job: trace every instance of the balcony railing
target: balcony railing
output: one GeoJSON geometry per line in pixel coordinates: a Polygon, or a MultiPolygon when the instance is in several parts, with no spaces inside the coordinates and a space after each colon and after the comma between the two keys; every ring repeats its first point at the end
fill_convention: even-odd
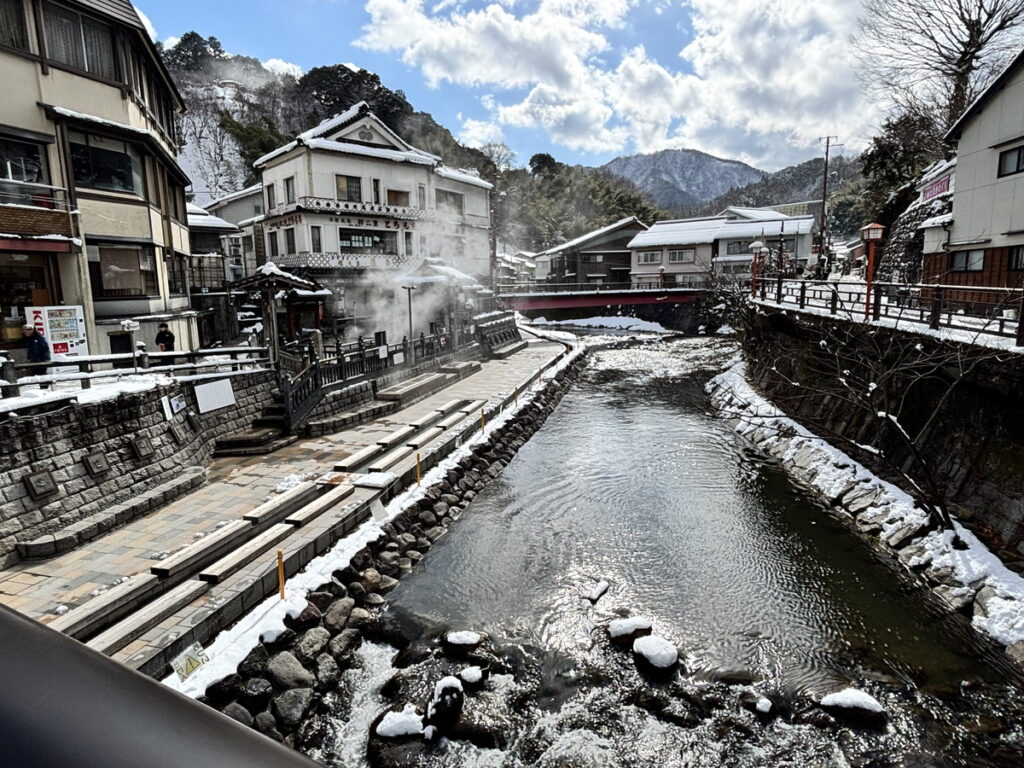
{"type": "Polygon", "coordinates": [[[424,218],[428,211],[408,206],[393,205],[381,203],[346,201],[328,198],[309,196],[298,197],[295,207],[309,211],[333,214],[364,214],[414,220],[424,218]]]}
{"type": "Polygon", "coordinates": [[[66,189],[43,184],[33,183],[7,179],[0,179],[0,204],[15,205],[66,212],[70,210],[66,189]]]}
{"type": "Polygon", "coordinates": [[[275,257],[270,257],[273,262],[283,267],[307,267],[313,269],[341,269],[348,268],[393,269],[404,267],[410,263],[410,257],[395,254],[355,253],[323,252],[301,252],[294,254],[286,254],[275,257]]]}
{"type": "Polygon", "coordinates": [[[13,234],[25,237],[37,237],[51,235],[58,235],[69,238],[77,236],[77,226],[70,212],[66,189],[47,185],[0,179],[0,232],[13,234]]]}

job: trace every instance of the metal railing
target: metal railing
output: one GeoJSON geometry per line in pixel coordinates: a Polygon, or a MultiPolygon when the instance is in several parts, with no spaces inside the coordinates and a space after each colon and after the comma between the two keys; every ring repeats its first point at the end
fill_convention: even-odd
{"type": "Polygon", "coordinates": [[[591,293],[637,291],[669,291],[706,290],[705,281],[699,280],[687,283],[655,280],[648,281],[605,283],[553,283],[545,282],[500,284],[496,287],[500,296],[528,295],[542,293],[591,293]]]}
{"type": "MultiPolygon", "coordinates": [[[[342,213],[359,213],[413,220],[423,218],[428,211],[416,207],[361,201],[348,201],[312,196],[304,196],[297,199],[296,207],[311,211],[337,214],[342,213]]],[[[288,209],[290,205],[284,205],[282,209],[288,209]]]]}
{"type": "Polygon", "coordinates": [[[0,204],[18,205],[67,212],[71,210],[66,189],[62,187],[57,187],[38,183],[26,182],[8,179],[1,179],[0,184],[0,204]]]}
{"type": "Polygon", "coordinates": [[[759,277],[754,282],[753,295],[763,301],[798,309],[838,316],[857,321],[887,321],[897,327],[903,325],[909,330],[923,326],[933,330],[950,329],[971,335],[1014,339],[1015,346],[1024,346],[1024,323],[1019,322],[1024,292],[1021,288],[873,282],[869,290],[866,283],[799,280],[789,280],[778,277],[759,277]]]}

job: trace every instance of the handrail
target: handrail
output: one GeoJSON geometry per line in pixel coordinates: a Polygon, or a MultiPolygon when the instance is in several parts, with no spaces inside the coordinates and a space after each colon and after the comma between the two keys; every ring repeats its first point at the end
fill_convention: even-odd
{"type": "Polygon", "coordinates": [[[689,283],[678,283],[670,281],[653,280],[647,281],[608,283],[528,283],[498,284],[497,291],[500,296],[528,295],[538,293],[594,293],[636,291],[698,291],[707,289],[706,283],[702,280],[689,283]]]}

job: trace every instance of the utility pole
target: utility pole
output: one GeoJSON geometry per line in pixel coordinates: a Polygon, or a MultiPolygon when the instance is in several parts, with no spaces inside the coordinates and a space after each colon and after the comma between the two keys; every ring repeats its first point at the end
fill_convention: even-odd
{"type": "MultiPolygon", "coordinates": [[[[828,237],[829,231],[827,214],[828,184],[830,151],[834,141],[838,141],[838,136],[826,136],[818,139],[825,142],[824,166],[822,183],[821,226],[819,245],[819,259],[825,256],[827,264],[828,248],[828,237]]],[[[843,146],[836,143],[835,146],[843,146]]]]}
{"type": "Polygon", "coordinates": [[[415,350],[413,334],[412,296],[412,292],[416,289],[415,286],[401,286],[407,292],[408,302],[408,325],[409,323],[408,339],[410,358],[410,364],[415,364],[415,350]]]}

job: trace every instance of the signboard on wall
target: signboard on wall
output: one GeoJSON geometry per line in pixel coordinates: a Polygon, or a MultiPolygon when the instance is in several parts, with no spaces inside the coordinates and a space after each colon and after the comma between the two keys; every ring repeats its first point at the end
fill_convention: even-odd
{"type": "Polygon", "coordinates": [[[220,380],[194,385],[194,390],[197,400],[199,413],[204,413],[230,406],[236,403],[232,384],[230,379],[222,379],[220,380]]]}

